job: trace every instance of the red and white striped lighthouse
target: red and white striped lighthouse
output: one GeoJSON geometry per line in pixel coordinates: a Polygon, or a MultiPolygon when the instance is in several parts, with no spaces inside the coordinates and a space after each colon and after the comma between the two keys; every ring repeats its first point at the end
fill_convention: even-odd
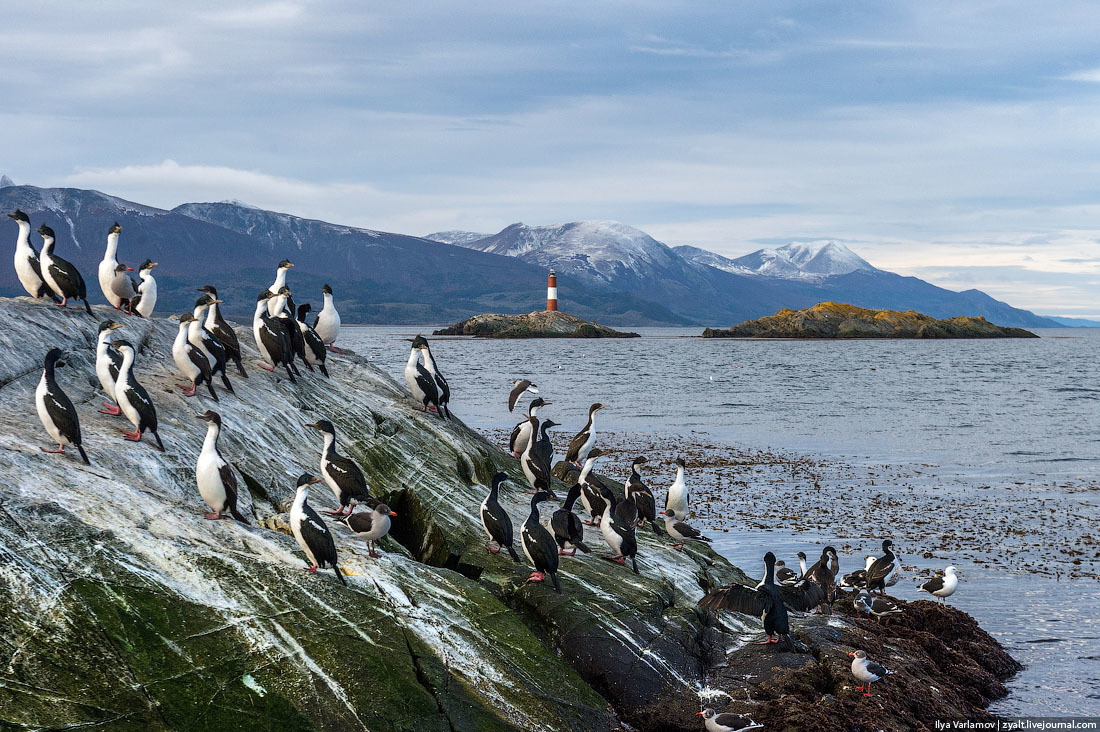
{"type": "Polygon", "coordinates": [[[558,311],[557,284],[556,275],[554,269],[550,269],[548,277],[547,304],[546,311],[558,311]]]}

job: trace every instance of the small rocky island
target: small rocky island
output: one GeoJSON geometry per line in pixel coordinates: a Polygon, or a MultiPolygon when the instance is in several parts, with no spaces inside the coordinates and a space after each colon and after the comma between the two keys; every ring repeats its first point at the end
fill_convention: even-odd
{"type": "Polygon", "coordinates": [[[481,314],[434,332],[435,336],[450,336],[461,335],[494,338],[629,338],[640,337],[637,333],[619,331],[587,321],[567,313],[556,311],[537,311],[526,314],[481,314]]]}
{"type": "Polygon", "coordinates": [[[998,326],[981,317],[959,316],[941,320],[913,311],[878,310],[862,308],[844,303],[826,302],[801,310],[782,309],[777,314],[745,322],[726,330],[706,328],[701,336],[705,338],[814,338],[847,339],[904,338],[919,339],[1014,338],[1035,338],[1040,337],[1026,329],[998,326]]]}

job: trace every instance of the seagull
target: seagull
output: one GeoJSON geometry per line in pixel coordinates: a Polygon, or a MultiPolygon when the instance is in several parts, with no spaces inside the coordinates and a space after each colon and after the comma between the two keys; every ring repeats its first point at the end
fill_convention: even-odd
{"type": "Polygon", "coordinates": [[[956,591],[958,584],[958,579],[955,566],[950,566],[946,568],[942,577],[935,577],[918,586],[919,591],[927,592],[939,598],[942,602],[946,603],[946,598],[952,595],[956,591]]]}
{"type": "Polygon", "coordinates": [[[857,691],[864,691],[864,696],[870,696],[870,684],[894,673],[878,663],[868,659],[866,652],[862,650],[857,650],[847,654],[854,659],[851,665],[851,670],[856,679],[863,682],[863,685],[855,687],[857,691]]]}
{"type": "Polygon", "coordinates": [[[703,716],[706,732],[744,732],[755,729],[761,729],[763,725],[755,723],[750,717],[728,713],[717,714],[713,708],[707,708],[700,712],[696,712],[696,716],[703,716]]]}

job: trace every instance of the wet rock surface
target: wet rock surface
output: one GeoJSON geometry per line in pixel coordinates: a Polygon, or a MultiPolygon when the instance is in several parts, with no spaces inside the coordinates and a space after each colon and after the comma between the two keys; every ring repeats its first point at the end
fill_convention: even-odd
{"type": "Polygon", "coordinates": [[[460,335],[496,338],[608,338],[639,337],[638,333],[618,331],[560,311],[536,311],[526,314],[513,315],[503,314],[484,314],[475,316],[446,328],[434,331],[433,336],[455,336],[460,335]]]}
{"type": "Polygon", "coordinates": [[[901,338],[924,339],[988,338],[1037,338],[1036,334],[1021,328],[1011,328],[994,325],[982,317],[958,316],[940,320],[912,311],[873,310],[836,302],[824,302],[809,308],[798,310],[783,309],[774,315],[744,322],[727,330],[706,328],[701,337],[708,338],[901,338]]]}
{"type": "MultiPolygon", "coordinates": [[[[0,721],[29,728],[167,729],[599,730],[625,723],[638,730],[697,730],[700,701],[721,690],[760,716],[794,713],[786,700],[812,700],[827,717],[813,678],[836,659],[814,648],[858,641],[872,654],[891,646],[912,657],[912,684],[945,688],[942,709],[969,716],[998,692],[994,681],[1012,670],[1007,663],[985,669],[992,682],[971,694],[924,657],[960,664],[959,658],[905,635],[901,628],[881,629],[842,617],[795,619],[795,628],[812,653],[784,654],[743,644],[761,631],[755,618],[704,613],[695,604],[708,588],[748,578],[703,544],[676,553],[647,530],[640,531],[639,575],[599,558],[610,553],[592,530],[592,555],[561,559],[562,596],[547,583],[525,583],[531,567],[486,551],[477,511],[493,472],[505,469],[513,478],[500,493],[517,529],[530,511],[526,484],[515,460],[461,423],[414,411],[405,389],[355,354],[330,356],[331,380],[307,373],[296,385],[256,368],[250,331],[240,329],[250,379],[233,377],[236,396],[219,391],[221,402],[181,396],[170,354],[174,322],[126,318],[120,336],[142,346],[136,373],[156,403],[167,453],[121,440],[122,419],[96,413],[102,398],[92,365],[96,321],[118,315],[103,306],[93,317],[18,298],[0,301],[6,328],[0,331],[0,445],[4,462],[0,525],[0,721]],[[377,561],[342,526],[332,525],[348,589],[327,571],[312,575],[286,526],[285,509],[297,474],[318,469],[320,442],[305,426],[322,417],[337,425],[339,450],[359,462],[372,487],[399,515],[377,561]],[[194,464],[206,427],[194,417],[208,407],[221,413],[225,426],[220,448],[241,475],[243,512],[252,524],[206,521],[194,481],[194,464]],[[57,381],[77,406],[91,465],[38,450],[50,444],[34,413],[33,394],[45,352],[56,345],[71,354],[57,381]]],[[[951,651],[973,657],[999,648],[978,629],[946,615],[959,635],[951,651]]],[[[336,505],[330,491],[317,485],[310,500],[319,509],[336,505]]]]}

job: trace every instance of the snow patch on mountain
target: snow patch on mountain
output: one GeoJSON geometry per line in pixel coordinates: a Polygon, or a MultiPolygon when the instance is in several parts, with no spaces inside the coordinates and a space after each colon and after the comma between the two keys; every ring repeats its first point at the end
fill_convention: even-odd
{"type": "Polygon", "coordinates": [[[491,236],[490,234],[457,230],[437,232],[425,236],[422,238],[442,243],[467,247],[472,243],[491,236]]]}

